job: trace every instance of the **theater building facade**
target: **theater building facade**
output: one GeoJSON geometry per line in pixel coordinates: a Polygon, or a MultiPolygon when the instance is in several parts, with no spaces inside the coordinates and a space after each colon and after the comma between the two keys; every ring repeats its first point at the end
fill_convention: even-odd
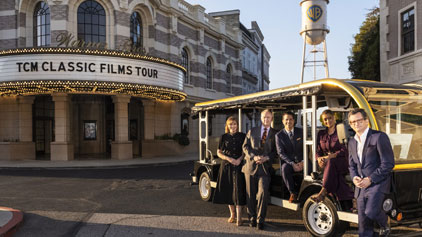
{"type": "MultiPolygon", "coordinates": [[[[198,102],[242,94],[242,65],[240,57],[243,47],[241,30],[226,23],[223,18],[209,15],[202,6],[179,0],[1,0],[0,8],[0,159],[7,160],[30,159],[64,160],[102,158],[121,159],[130,159],[138,157],[172,155],[197,151],[198,123],[190,113],[190,108],[198,102]]],[[[224,119],[214,119],[212,132],[223,131],[224,119]]]]}

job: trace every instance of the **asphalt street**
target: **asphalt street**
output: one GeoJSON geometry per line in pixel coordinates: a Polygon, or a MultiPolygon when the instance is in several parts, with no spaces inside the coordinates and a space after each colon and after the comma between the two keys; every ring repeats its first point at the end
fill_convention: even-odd
{"type": "MultiPolygon", "coordinates": [[[[24,222],[18,230],[15,236],[147,236],[246,236],[250,235],[273,236],[309,236],[302,223],[301,214],[275,206],[270,206],[267,218],[268,226],[263,232],[246,226],[239,227],[227,223],[228,209],[225,205],[218,205],[202,201],[198,192],[198,186],[191,186],[189,173],[193,168],[193,162],[186,162],[182,164],[132,168],[84,169],[69,169],[57,170],[51,169],[29,170],[0,170],[0,204],[24,211],[24,222]]],[[[396,234],[413,233],[418,229],[412,230],[395,230],[396,234]]],[[[344,236],[354,236],[357,232],[357,228],[353,227],[344,236]]]]}

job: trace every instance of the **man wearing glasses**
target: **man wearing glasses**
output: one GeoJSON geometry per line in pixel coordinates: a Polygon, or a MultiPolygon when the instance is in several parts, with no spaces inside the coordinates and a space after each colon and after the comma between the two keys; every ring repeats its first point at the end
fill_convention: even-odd
{"type": "Polygon", "coordinates": [[[382,209],[382,205],[385,194],[390,192],[390,173],[394,166],[394,156],[390,141],[387,135],[380,131],[373,130],[368,127],[369,123],[368,117],[366,113],[363,109],[354,109],[349,114],[349,123],[356,134],[350,141],[348,146],[349,156],[349,170],[355,186],[355,197],[357,201],[359,229],[359,236],[374,236],[374,224],[378,224],[380,228],[379,236],[388,236],[390,233],[390,229],[387,225],[387,217],[385,213],[382,209]]]}

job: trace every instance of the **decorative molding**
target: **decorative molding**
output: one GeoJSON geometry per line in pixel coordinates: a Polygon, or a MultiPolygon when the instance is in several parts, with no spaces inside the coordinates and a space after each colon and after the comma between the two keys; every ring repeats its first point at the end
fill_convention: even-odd
{"type": "Polygon", "coordinates": [[[403,75],[414,74],[415,70],[414,65],[415,67],[415,65],[414,61],[410,61],[412,62],[403,63],[402,65],[402,69],[403,75]]]}

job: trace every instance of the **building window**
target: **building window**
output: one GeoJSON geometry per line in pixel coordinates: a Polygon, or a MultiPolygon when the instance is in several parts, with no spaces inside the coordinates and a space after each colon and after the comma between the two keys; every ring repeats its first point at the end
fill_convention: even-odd
{"type": "Polygon", "coordinates": [[[207,58],[206,67],[206,88],[208,89],[210,89],[214,88],[212,86],[213,74],[212,61],[210,57],[207,58]]]}
{"type": "Polygon", "coordinates": [[[184,74],[184,83],[186,84],[190,84],[190,67],[189,56],[187,51],[186,48],[183,48],[181,53],[182,59],[182,65],[186,70],[186,72],[184,74]]]}
{"type": "Polygon", "coordinates": [[[45,2],[40,2],[36,5],[33,18],[34,24],[33,22],[34,30],[34,46],[38,47],[43,46],[49,46],[51,41],[50,36],[50,12],[48,4],[45,2]]]}
{"type": "Polygon", "coordinates": [[[227,83],[228,93],[232,93],[232,70],[230,65],[227,65],[226,72],[226,77],[227,83]]]}
{"type": "Polygon", "coordinates": [[[401,28],[402,40],[402,53],[404,54],[411,51],[414,51],[415,47],[415,29],[414,12],[414,8],[411,8],[401,14],[401,23],[402,30],[401,28]]]}
{"type": "Polygon", "coordinates": [[[87,0],[80,5],[78,9],[77,17],[78,31],[78,39],[83,40],[86,42],[102,43],[106,43],[106,23],[105,10],[100,4],[95,1],[91,0],[87,0]]]}
{"type": "Polygon", "coordinates": [[[134,46],[138,48],[142,48],[143,46],[143,32],[142,21],[140,16],[139,13],[135,12],[133,13],[132,14],[130,20],[130,38],[133,45],[134,46]]]}

